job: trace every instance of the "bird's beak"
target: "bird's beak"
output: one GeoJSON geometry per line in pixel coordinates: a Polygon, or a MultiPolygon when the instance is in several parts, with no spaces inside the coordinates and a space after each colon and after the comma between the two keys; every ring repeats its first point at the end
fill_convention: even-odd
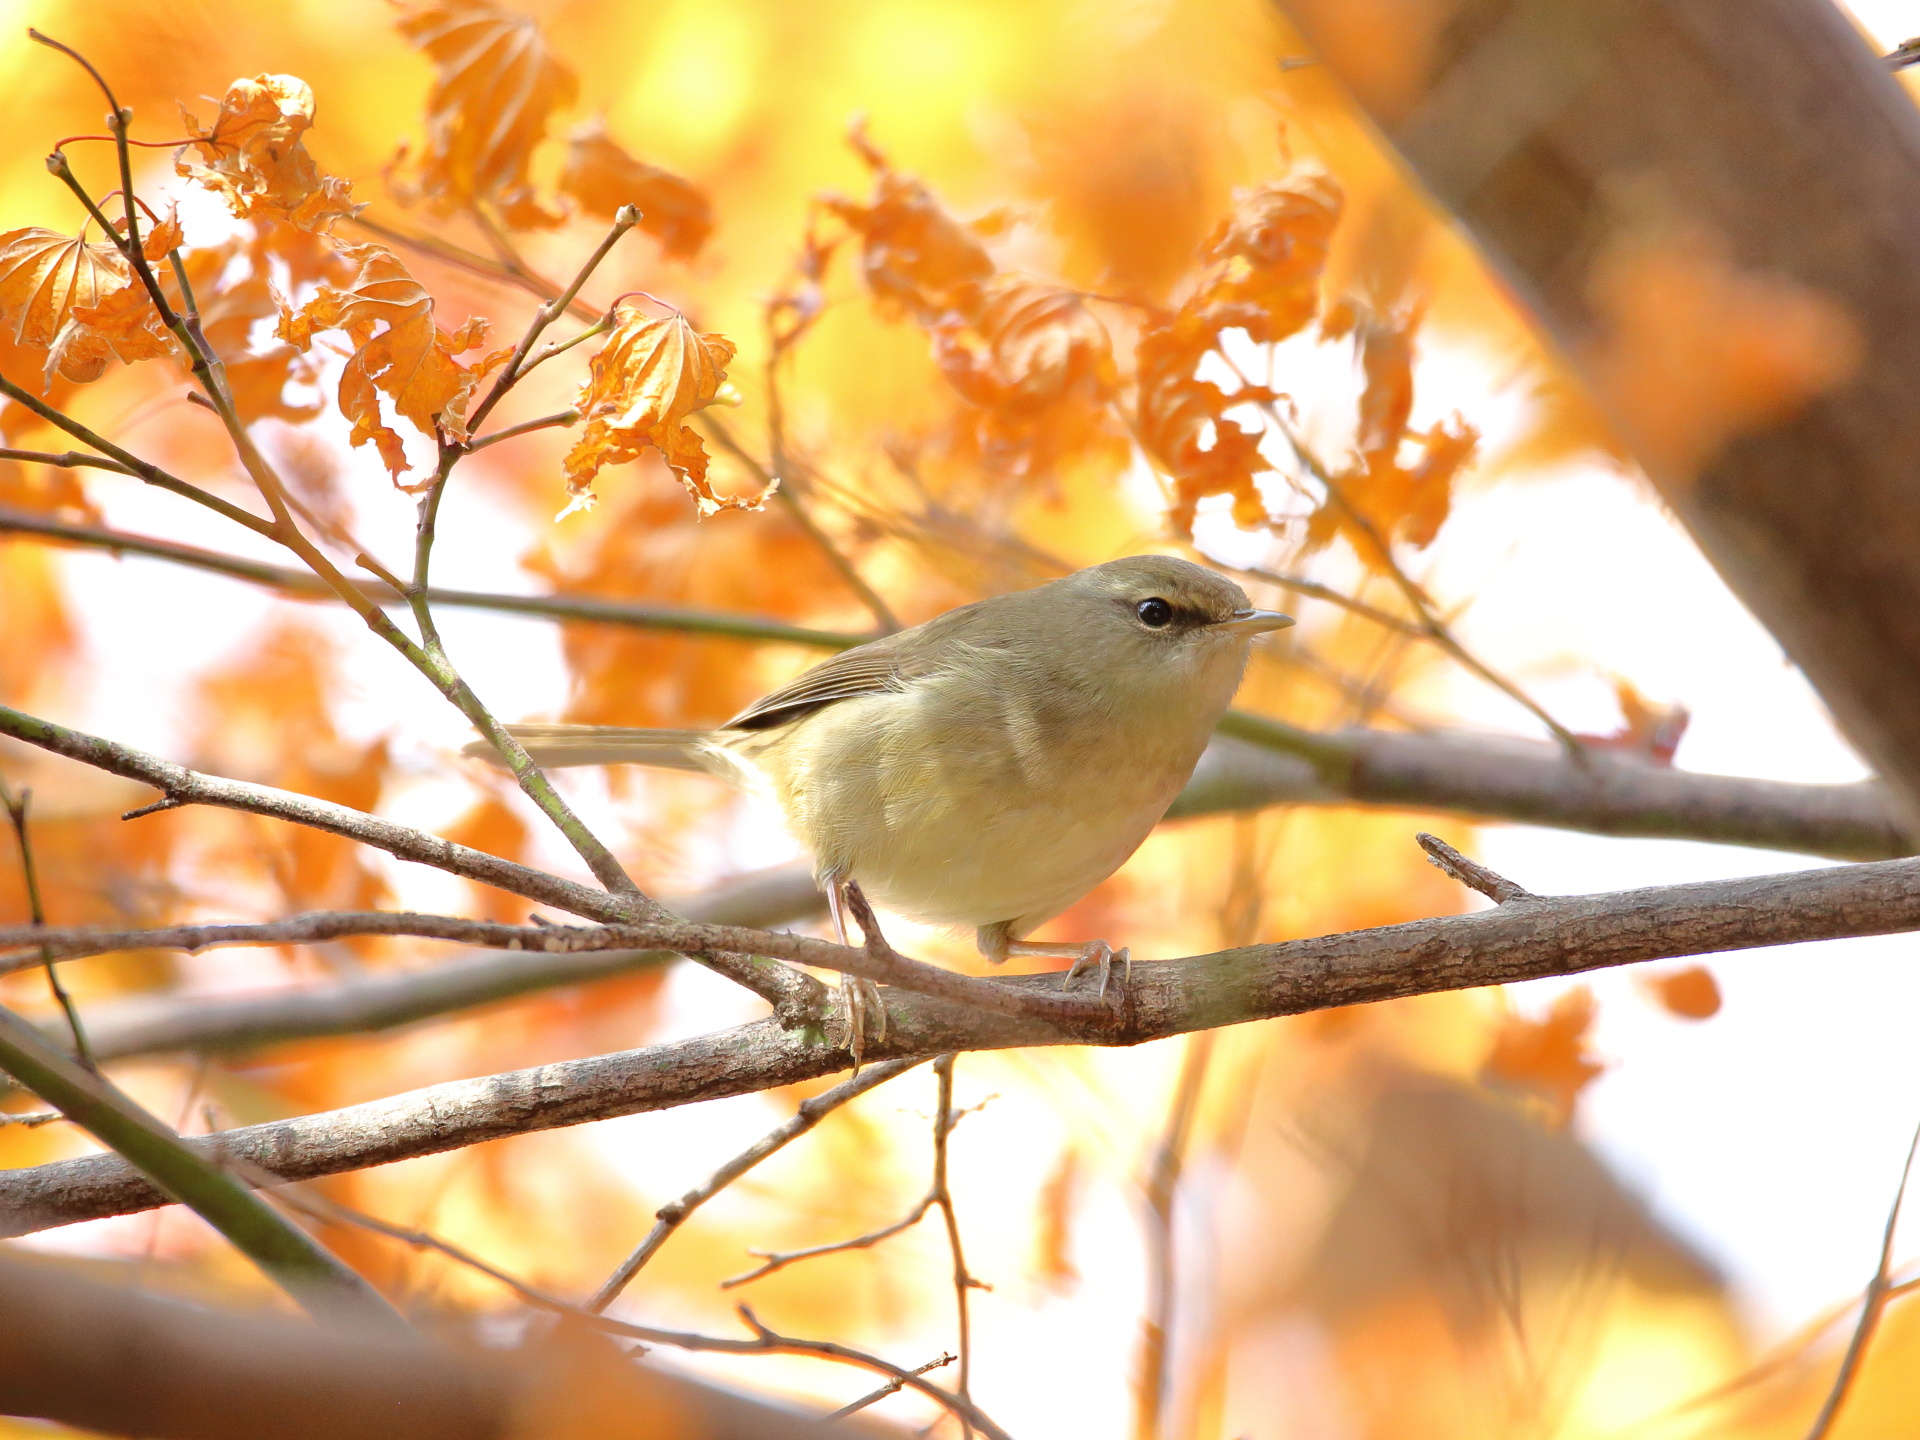
{"type": "Polygon", "coordinates": [[[1251,636],[1292,626],[1295,622],[1294,618],[1279,612],[1255,609],[1235,611],[1229,620],[1219,623],[1218,628],[1229,633],[1251,636]]]}

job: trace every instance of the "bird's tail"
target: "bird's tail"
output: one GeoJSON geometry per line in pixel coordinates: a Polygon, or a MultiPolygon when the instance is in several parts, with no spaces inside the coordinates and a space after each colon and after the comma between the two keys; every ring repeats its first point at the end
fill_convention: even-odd
{"type": "MultiPolygon", "coordinates": [[[[507,732],[521,742],[535,762],[545,768],[620,763],[630,763],[660,768],[694,771],[728,777],[728,767],[707,743],[710,732],[694,730],[629,728],[586,725],[539,724],[506,726],[507,732]]],[[[500,758],[489,741],[477,740],[464,747],[463,754],[499,763],[500,758]]]]}

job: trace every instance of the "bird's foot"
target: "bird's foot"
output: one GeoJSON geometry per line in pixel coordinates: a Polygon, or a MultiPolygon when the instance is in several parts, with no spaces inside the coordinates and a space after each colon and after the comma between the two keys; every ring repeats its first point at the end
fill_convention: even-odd
{"type": "MultiPolygon", "coordinates": [[[[861,1069],[869,1032],[876,1044],[885,1042],[887,1031],[887,1009],[874,982],[842,972],[838,984],[845,1035],[838,1043],[850,1053],[856,1077],[861,1069]]],[[[839,944],[850,945],[847,929],[849,913],[861,929],[868,948],[888,948],[869,903],[853,878],[834,870],[824,877],[824,886],[832,924],[839,944]]]]}
{"type": "Polygon", "coordinates": [[[1098,997],[1104,1001],[1113,978],[1113,973],[1116,963],[1121,969],[1121,990],[1125,990],[1130,982],[1131,968],[1130,948],[1123,947],[1117,951],[1105,940],[1095,940],[1082,947],[1065,975],[1061,987],[1063,991],[1072,988],[1076,979],[1090,969],[1097,971],[1099,978],[1098,997]]]}
{"type": "Polygon", "coordinates": [[[863,1064],[867,1042],[884,1043],[887,1035],[887,1010],[876,985],[872,981],[842,973],[838,987],[843,1033],[833,1042],[851,1055],[853,1072],[857,1076],[863,1064]]]}
{"type": "Polygon", "coordinates": [[[1096,940],[1082,944],[1065,944],[1048,942],[1006,941],[1003,955],[989,959],[1003,959],[1009,956],[1029,956],[1072,959],[1073,963],[1065,973],[1061,989],[1070,989],[1079,977],[1090,970],[1097,971],[1099,978],[1098,997],[1104,1001],[1111,985],[1116,964],[1121,968],[1120,989],[1125,990],[1130,979],[1131,965],[1130,949],[1125,946],[1116,951],[1106,940],[1096,940]]]}

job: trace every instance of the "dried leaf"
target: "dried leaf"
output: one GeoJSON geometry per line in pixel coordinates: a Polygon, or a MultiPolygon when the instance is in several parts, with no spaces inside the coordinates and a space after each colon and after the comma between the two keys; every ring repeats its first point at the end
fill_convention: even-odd
{"type": "Polygon", "coordinates": [[[158,312],[143,286],[129,285],[111,292],[96,306],[75,305],[48,353],[47,370],[79,384],[99,379],[114,359],[126,364],[179,353],[179,343],[165,330],[158,312]]]}
{"type": "Polygon", "coordinates": [[[176,172],[224,196],[236,217],[281,221],[307,231],[324,231],[337,219],[357,214],[361,208],[350,201],[351,181],[324,175],[304,148],[303,135],[313,125],[314,96],[304,81],[289,75],[263,74],[231,84],[212,127],[203,131],[194,117],[183,111],[183,120],[202,163],[187,159],[188,146],[175,155],[176,172]]]}
{"type": "Polygon", "coordinates": [[[1552,1103],[1560,1125],[1568,1124],[1581,1092],[1605,1071],[1606,1065],[1592,1058],[1585,1047],[1598,1010],[1591,990],[1582,984],[1563,992],[1539,1021],[1511,1014],[1503,1023],[1484,1069],[1488,1077],[1539,1094],[1552,1103]]]}
{"type": "Polygon", "coordinates": [[[1714,975],[1707,967],[1695,965],[1672,973],[1639,977],[1641,987],[1675,1018],[1697,1021],[1712,1018],[1722,1007],[1722,995],[1714,975]]]}
{"type": "Polygon", "coordinates": [[[94,307],[133,282],[129,265],[111,244],[90,244],[81,239],[36,226],[0,234],[0,325],[17,344],[40,348],[49,347],[69,320],[74,306],[94,307]]]}
{"type": "Polygon", "coordinates": [[[337,248],[358,270],[343,289],[324,285],[303,309],[283,313],[276,333],[303,352],[316,332],[331,329],[346,331],[357,347],[343,370],[339,390],[340,410],[355,423],[350,439],[355,447],[373,441],[397,485],[407,466],[400,436],[381,421],[379,394],[390,396],[395,410],[426,437],[443,431],[456,438],[465,437],[463,414],[481,374],[454,361],[453,355],[479,342],[485,322],[469,321],[456,337],[445,334],[433,321],[434,300],[391,251],[380,245],[337,248]]]}
{"type": "Polygon", "coordinates": [[[603,119],[595,118],[575,129],[569,137],[568,150],[560,181],[560,190],[576,199],[587,212],[610,220],[623,205],[632,204],[641,211],[640,230],[657,237],[668,257],[690,259],[700,251],[714,226],[711,205],[705,195],[690,182],[670,172],[634,158],[607,136],[603,119]]]}
{"type": "Polygon", "coordinates": [[[707,482],[708,459],[699,435],[683,424],[686,417],[716,400],[736,349],[724,336],[697,333],[682,314],[656,318],[625,302],[616,308],[616,327],[591,364],[590,377],[575,403],[587,423],[565,461],[570,499],[567,512],[592,505],[592,481],[602,467],[634,460],[647,446],[657,448],[705,516],[726,508],[759,510],[772,488],[751,499],[718,496],[707,482]]]}
{"type": "Polygon", "coordinates": [[[1124,439],[1106,409],[1118,382],[1107,331],[1074,291],[1027,277],[1002,273],[982,284],[962,286],[953,297],[954,307],[931,324],[935,361],[959,395],[983,411],[978,425],[981,453],[996,469],[1015,474],[1044,473],[1099,449],[1112,450],[1117,458],[1124,439]]]}
{"type": "Polygon", "coordinates": [[[1342,194],[1330,177],[1309,173],[1260,186],[1238,195],[1234,212],[1208,241],[1203,254],[1207,266],[1184,310],[1213,331],[1242,327],[1258,343],[1273,343],[1300,331],[1318,312],[1320,281],[1332,236],[1342,209],[1342,194]]]}
{"type": "Polygon", "coordinates": [[[866,206],[837,195],[822,196],[818,202],[863,238],[862,270],[870,289],[883,302],[929,321],[949,308],[956,289],[989,279],[995,268],[975,232],[946,213],[919,179],[893,171],[884,155],[856,128],[850,140],[877,175],[874,196],[866,206]]]}
{"type": "MultiPolygon", "coordinates": [[[[437,64],[438,72],[426,105],[427,148],[412,179],[394,175],[394,191],[407,203],[424,200],[442,213],[480,202],[492,208],[509,229],[546,228],[563,218],[537,203],[527,171],[532,150],[545,137],[553,112],[573,102],[577,91],[576,75],[551,54],[534,20],[481,0],[434,0],[406,10],[397,22],[402,33],[437,64]]],[[[406,162],[404,149],[395,166],[406,162]]]]}
{"type": "Polygon", "coordinates": [[[1266,520],[1266,506],[1253,477],[1272,468],[1260,451],[1260,436],[1227,419],[1226,412],[1237,405],[1275,397],[1258,386],[1228,393],[1212,382],[1194,379],[1194,371],[1216,337],[1214,332],[1188,314],[1161,317],[1143,331],[1136,350],[1137,426],[1142,447],[1172,478],[1175,495],[1169,522],[1183,532],[1190,530],[1199,500],[1214,495],[1232,495],[1234,523],[1250,529],[1266,520]]]}

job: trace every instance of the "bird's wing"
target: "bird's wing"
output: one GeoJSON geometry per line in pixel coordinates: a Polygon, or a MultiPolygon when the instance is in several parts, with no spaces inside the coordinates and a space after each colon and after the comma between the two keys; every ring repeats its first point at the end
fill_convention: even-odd
{"type": "Polygon", "coordinates": [[[939,642],[963,638],[979,622],[979,602],[948,612],[923,625],[863,644],[837,655],[766,696],[721,726],[721,730],[754,731],[778,727],[839,701],[897,689],[940,668],[940,656],[948,652],[948,645],[939,642]]]}

